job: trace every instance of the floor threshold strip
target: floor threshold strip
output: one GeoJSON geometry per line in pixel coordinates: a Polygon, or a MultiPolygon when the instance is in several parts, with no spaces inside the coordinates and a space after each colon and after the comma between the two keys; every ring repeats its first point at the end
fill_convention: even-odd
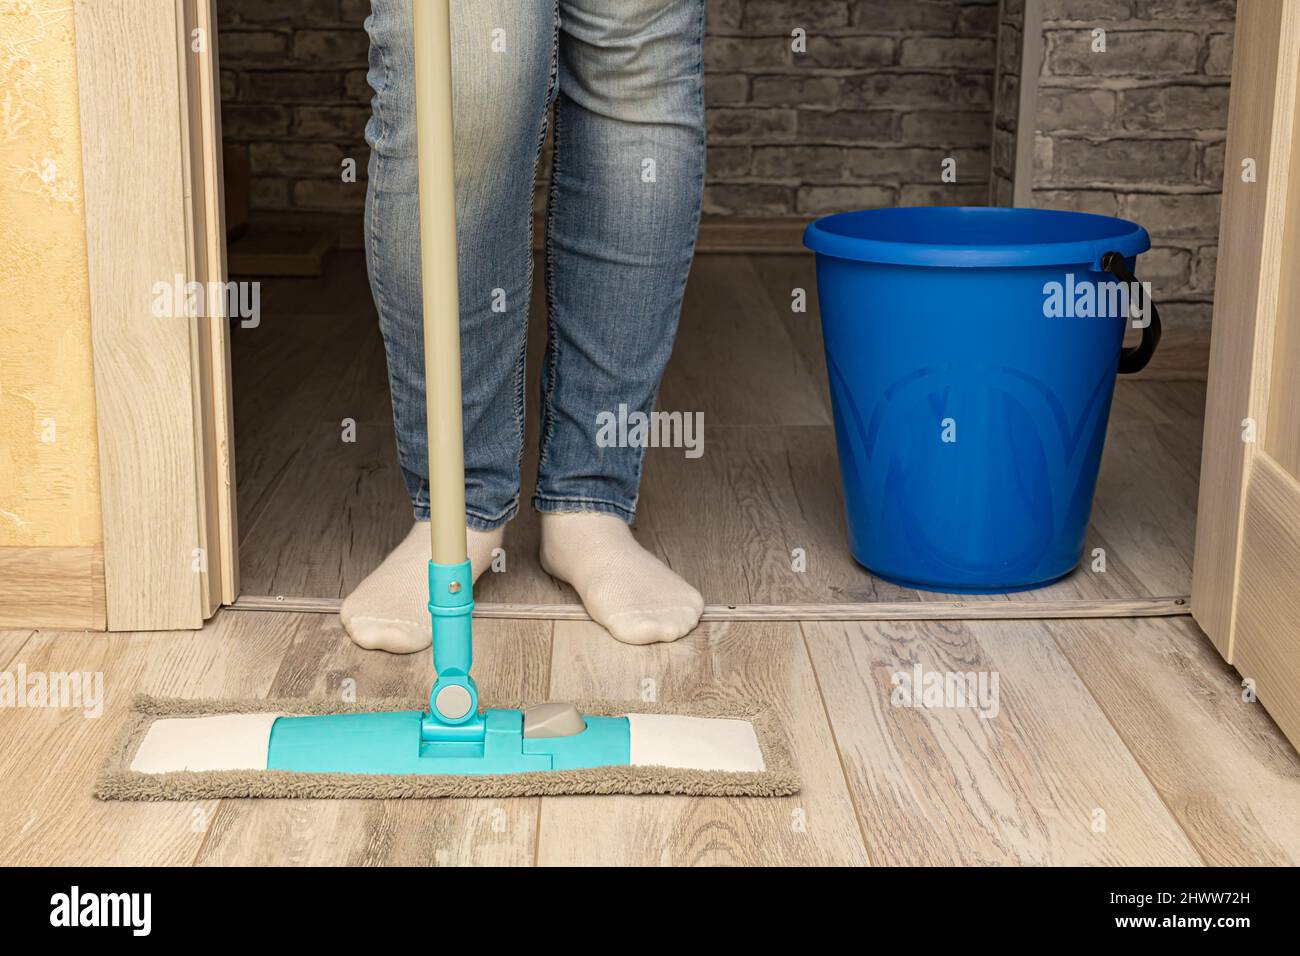
{"type": "MultiPolygon", "coordinates": [[[[892,601],[888,602],[706,605],[702,622],[742,621],[843,621],[1061,619],[1158,617],[1188,615],[1192,612],[1188,595],[1145,598],[1098,600],[999,600],[995,597],[954,601],[892,601]]],[[[530,604],[478,602],[473,616],[486,619],[585,621],[591,618],[580,604],[530,604]]],[[[338,614],[341,599],[283,596],[241,596],[230,608],[234,610],[338,614]]]]}

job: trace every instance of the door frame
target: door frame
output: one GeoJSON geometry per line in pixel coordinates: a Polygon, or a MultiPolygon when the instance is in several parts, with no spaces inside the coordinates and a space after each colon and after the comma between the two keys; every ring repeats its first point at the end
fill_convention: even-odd
{"type": "Polygon", "coordinates": [[[194,629],[239,594],[228,327],[223,314],[201,317],[155,315],[160,284],[226,283],[219,91],[214,0],[75,0],[74,9],[104,546],[105,596],[109,631],[194,629]]]}
{"type": "Polygon", "coordinates": [[[1196,620],[1228,663],[1236,662],[1238,610],[1246,516],[1246,487],[1262,446],[1249,436],[1264,436],[1269,404],[1270,356],[1284,282],[1288,189],[1300,189],[1300,157],[1297,153],[1296,126],[1300,37],[1300,4],[1258,0],[1238,0],[1223,194],[1201,464],[1191,609],[1196,620]],[[1256,160],[1255,181],[1243,181],[1240,164],[1246,159],[1256,160]]]}

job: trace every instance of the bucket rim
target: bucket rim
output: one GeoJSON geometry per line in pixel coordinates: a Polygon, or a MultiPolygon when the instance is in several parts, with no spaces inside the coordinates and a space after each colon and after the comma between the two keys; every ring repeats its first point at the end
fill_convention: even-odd
{"type": "Polygon", "coordinates": [[[819,218],[808,225],[803,238],[804,246],[818,254],[845,260],[883,264],[974,268],[1089,264],[1095,271],[1101,271],[1100,260],[1106,252],[1117,252],[1129,259],[1151,248],[1150,236],[1141,225],[1121,218],[1067,210],[1015,207],[965,206],[911,206],[841,212],[819,218]],[[887,231],[891,225],[922,225],[942,237],[944,224],[969,230],[980,219],[1003,230],[1019,225],[1027,230],[1068,230],[1072,225],[1081,235],[1077,238],[1053,241],[966,243],[927,242],[903,239],[893,240],[858,234],[873,229],[887,231]]]}

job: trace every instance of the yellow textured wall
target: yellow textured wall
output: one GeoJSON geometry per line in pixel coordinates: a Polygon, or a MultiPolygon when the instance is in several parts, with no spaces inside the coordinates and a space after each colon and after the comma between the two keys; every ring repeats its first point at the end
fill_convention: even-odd
{"type": "Polygon", "coordinates": [[[0,546],[94,546],[102,540],[81,164],[72,0],[0,0],[0,546]]]}

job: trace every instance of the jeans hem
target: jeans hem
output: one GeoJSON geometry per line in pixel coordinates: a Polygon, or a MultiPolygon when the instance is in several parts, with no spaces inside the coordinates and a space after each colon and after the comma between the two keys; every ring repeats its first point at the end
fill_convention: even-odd
{"type": "Polygon", "coordinates": [[[466,511],[466,525],[471,530],[479,532],[490,532],[502,527],[515,517],[518,512],[518,503],[516,502],[499,515],[495,516],[485,516],[466,511]]]}
{"type": "MultiPolygon", "coordinates": [[[[514,504],[502,514],[496,517],[486,517],[473,513],[467,512],[465,518],[467,529],[479,532],[489,532],[497,529],[505,525],[518,514],[518,504],[514,504]]],[[[431,517],[430,509],[427,504],[413,506],[413,513],[416,521],[429,521],[431,517]]]]}
{"type": "Polygon", "coordinates": [[[599,499],[583,498],[565,498],[534,496],[533,507],[540,513],[597,513],[610,514],[621,518],[629,524],[635,519],[635,507],[631,508],[612,502],[599,499]]]}

